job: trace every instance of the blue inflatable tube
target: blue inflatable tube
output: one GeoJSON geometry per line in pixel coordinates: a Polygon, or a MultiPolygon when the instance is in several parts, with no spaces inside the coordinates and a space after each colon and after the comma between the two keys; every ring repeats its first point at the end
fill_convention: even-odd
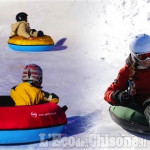
{"type": "Polygon", "coordinates": [[[61,125],[61,126],[52,127],[36,129],[19,130],[0,130],[0,145],[8,145],[21,144],[25,144],[38,142],[46,140],[52,139],[53,137],[54,136],[61,133],[65,125],[61,125]]]}
{"type": "Polygon", "coordinates": [[[53,45],[19,45],[11,44],[9,43],[8,45],[10,49],[17,50],[15,51],[29,52],[36,52],[49,51],[55,46],[53,45]]]}

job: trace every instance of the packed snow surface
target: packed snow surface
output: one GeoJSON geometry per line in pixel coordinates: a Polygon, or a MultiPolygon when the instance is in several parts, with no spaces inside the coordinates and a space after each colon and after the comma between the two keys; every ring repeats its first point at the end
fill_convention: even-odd
{"type": "Polygon", "coordinates": [[[44,74],[43,81],[43,90],[56,93],[60,98],[59,106],[67,105],[69,109],[66,113],[68,120],[68,124],[65,128],[61,139],[52,141],[47,141],[43,143],[39,143],[26,145],[8,146],[1,146],[0,150],[18,150],[22,149],[29,150],[51,150],[80,149],[84,150],[115,149],[133,149],[149,149],[150,143],[150,136],[132,133],[125,130],[120,127],[111,120],[108,109],[110,105],[103,100],[104,93],[113,80],[116,78],[119,70],[125,64],[125,60],[130,52],[129,45],[130,42],[135,35],[143,33],[150,34],[150,0],[64,0],[24,0],[20,1],[14,0],[0,0],[0,7],[1,12],[0,19],[0,86],[0,95],[8,95],[11,88],[21,82],[21,75],[24,66],[31,63],[35,63],[41,66],[44,74]],[[54,40],[56,44],[56,48],[51,51],[34,53],[13,51],[8,48],[8,40],[11,30],[10,31],[11,24],[15,22],[15,15],[20,12],[25,12],[28,14],[28,18],[31,28],[39,30],[43,30],[45,34],[50,35],[54,40]]]}

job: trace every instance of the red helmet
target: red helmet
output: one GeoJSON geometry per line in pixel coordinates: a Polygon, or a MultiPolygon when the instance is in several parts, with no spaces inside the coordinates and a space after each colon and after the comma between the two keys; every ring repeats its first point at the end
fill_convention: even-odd
{"type": "Polygon", "coordinates": [[[43,83],[42,82],[42,71],[41,67],[35,64],[30,64],[26,66],[25,67],[23,71],[22,77],[22,81],[34,81],[38,83],[39,84],[43,83]]]}

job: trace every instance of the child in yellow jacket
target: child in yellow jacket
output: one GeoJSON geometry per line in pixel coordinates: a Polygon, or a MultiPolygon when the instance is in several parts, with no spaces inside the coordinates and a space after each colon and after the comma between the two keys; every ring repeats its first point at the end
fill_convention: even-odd
{"type": "Polygon", "coordinates": [[[52,102],[57,104],[59,101],[59,97],[53,93],[50,93],[43,91],[41,86],[42,82],[42,71],[41,67],[35,64],[30,64],[26,66],[25,67],[23,71],[22,80],[23,82],[19,84],[11,89],[10,94],[11,97],[14,101],[16,106],[25,105],[33,105],[42,103],[47,102],[52,102]]]}
{"type": "Polygon", "coordinates": [[[11,25],[11,36],[15,36],[16,35],[21,36],[28,39],[34,39],[31,37],[37,37],[44,36],[44,33],[41,31],[36,31],[35,29],[31,29],[29,24],[27,18],[28,15],[26,13],[22,12],[18,13],[16,16],[16,20],[17,22],[11,25]]]}

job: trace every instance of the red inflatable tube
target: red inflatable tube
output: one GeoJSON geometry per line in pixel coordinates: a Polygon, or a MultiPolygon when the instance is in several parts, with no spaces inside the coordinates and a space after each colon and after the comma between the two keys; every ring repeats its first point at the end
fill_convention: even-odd
{"type": "Polygon", "coordinates": [[[65,114],[63,110],[57,105],[53,103],[45,103],[47,104],[43,104],[28,106],[14,106],[4,107],[0,107],[0,130],[4,130],[21,129],[32,129],[50,127],[62,125],[67,123],[66,115],[65,114]]]}

